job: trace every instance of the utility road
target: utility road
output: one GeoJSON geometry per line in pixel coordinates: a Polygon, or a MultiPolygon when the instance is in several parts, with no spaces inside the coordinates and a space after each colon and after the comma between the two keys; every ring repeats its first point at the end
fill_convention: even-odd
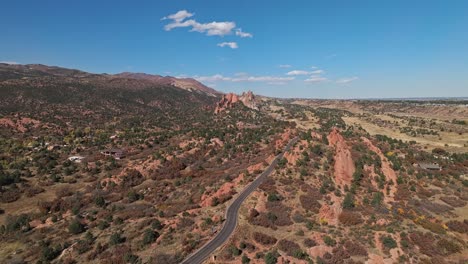
{"type": "Polygon", "coordinates": [[[225,216],[225,222],[220,232],[211,240],[195,252],[188,256],[185,260],[180,263],[184,264],[201,264],[213,252],[219,247],[225,243],[235,230],[237,223],[239,209],[243,202],[272,172],[280,159],[283,158],[285,152],[289,151],[291,147],[299,139],[295,136],[287,145],[284,149],[283,152],[276,156],[275,158],[263,173],[262,173],[241,192],[227,209],[225,216]]]}

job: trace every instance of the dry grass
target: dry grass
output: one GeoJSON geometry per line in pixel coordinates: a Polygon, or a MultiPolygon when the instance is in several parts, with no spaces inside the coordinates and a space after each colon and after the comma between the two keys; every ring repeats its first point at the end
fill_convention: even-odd
{"type": "Polygon", "coordinates": [[[25,249],[25,245],[19,242],[13,242],[9,243],[5,242],[6,243],[0,243],[0,260],[6,260],[8,256],[10,256],[12,252],[14,252],[21,251],[25,249]]]}
{"type": "MultiPolygon", "coordinates": [[[[460,153],[468,151],[468,147],[465,147],[468,141],[468,132],[461,135],[456,133],[444,132],[439,132],[442,140],[439,140],[439,136],[421,136],[413,137],[403,133],[401,133],[397,130],[392,129],[376,125],[363,120],[357,117],[344,117],[343,119],[347,125],[359,125],[369,133],[369,134],[374,135],[379,134],[405,141],[415,141],[419,144],[425,147],[429,150],[436,148],[443,148],[447,150],[447,151],[460,153]],[[448,147],[445,146],[447,143],[448,147]]],[[[387,119],[393,119],[387,116],[386,120],[387,119]]]]}

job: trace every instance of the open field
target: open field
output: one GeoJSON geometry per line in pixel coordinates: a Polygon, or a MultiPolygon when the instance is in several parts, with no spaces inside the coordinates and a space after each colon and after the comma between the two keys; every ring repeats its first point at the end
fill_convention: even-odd
{"type": "MultiPolygon", "coordinates": [[[[424,148],[428,150],[431,150],[435,148],[443,148],[450,152],[461,153],[468,152],[468,133],[463,133],[462,135],[452,132],[439,132],[440,136],[436,136],[430,135],[413,137],[406,134],[402,133],[397,129],[388,128],[376,125],[366,121],[358,117],[344,117],[343,120],[349,125],[358,125],[365,129],[369,134],[374,135],[379,134],[407,142],[415,141],[424,148]]],[[[383,120],[394,121],[394,118],[384,115],[378,115],[377,118],[381,118],[383,120]]]]}

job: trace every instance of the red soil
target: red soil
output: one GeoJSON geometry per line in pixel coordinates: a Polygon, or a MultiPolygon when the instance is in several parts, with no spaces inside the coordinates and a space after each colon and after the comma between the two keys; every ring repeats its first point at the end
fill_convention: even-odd
{"type": "Polygon", "coordinates": [[[207,192],[202,195],[200,205],[201,207],[205,207],[212,206],[213,202],[215,198],[221,199],[225,197],[234,195],[236,192],[235,187],[239,185],[240,181],[244,180],[244,174],[242,173],[235,179],[231,182],[227,182],[225,183],[214,193],[207,192]]]}
{"type": "Polygon", "coordinates": [[[322,140],[322,135],[316,132],[312,131],[311,134],[312,138],[314,138],[318,140],[322,140]]]}
{"type": "Polygon", "coordinates": [[[281,149],[288,143],[290,138],[291,138],[291,131],[289,130],[287,130],[282,134],[280,139],[276,140],[275,145],[276,149],[281,149]]]}
{"type": "Polygon", "coordinates": [[[342,211],[342,205],[341,207],[342,199],[342,198],[336,196],[336,195],[332,193],[328,195],[330,198],[329,202],[323,204],[319,211],[319,217],[320,221],[325,222],[326,222],[330,225],[338,225],[339,220],[338,219],[338,218],[342,211]]]}
{"type": "Polygon", "coordinates": [[[302,154],[302,152],[300,149],[301,146],[307,146],[307,141],[305,140],[303,140],[299,142],[293,150],[289,151],[284,154],[284,158],[286,158],[287,159],[289,164],[294,165],[295,165],[297,160],[301,158],[302,154]]]}
{"type": "Polygon", "coordinates": [[[323,257],[324,254],[328,252],[329,253],[331,253],[333,249],[332,247],[324,245],[318,245],[309,249],[309,255],[314,258],[321,257],[323,257]]]}

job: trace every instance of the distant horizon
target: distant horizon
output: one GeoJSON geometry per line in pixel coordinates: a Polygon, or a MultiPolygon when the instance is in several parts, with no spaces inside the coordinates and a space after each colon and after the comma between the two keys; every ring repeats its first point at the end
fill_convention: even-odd
{"type": "MultiPolygon", "coordinates": [[[[272,98],[283,99],[295,100],[293,99],[302,100],[300,99],[307,100],[403,100],[417,101],[420,100],[455,100],[463,101],[468,100],[468,96],[447,96],[443,97],[439,96],[433,97],[388,97],[374,98],[370,97],[354,98],[326,98],[304,97],[280,97],[270,96],[259,93],[253,93],[256,95],[272,98]]],[[[87,71],[77,68],[68,68],[63,66],[57,65],[49,65],[41,63],[28,63],[24,64],[15,62],[0,61],[0,64],[17,65],[27,66],[28,65],[42,65],[48,67],[54,67],[72,70],[76,70],[92,74],[98,74],[117,75],[123,73],[144,74],[153,75],[157,75],[165,77],[183,78],[192,78],[190,77],[181,77],[168,75],[164,75],[156,73],[136,72],[131,71],[111,73],[109,72],[93,72],[87,71]]],[[[231,91],[221,91],[215,88],[216,87],[211,87],[202,81],[198,81],[208,87],[216,90],[224,94],[231,93],[235,93],[231,91]]],[[[236,92],[236,94],[240,94],[243,92],[252,91],[248,89],[240,92],[236,92]]]]}
{"type": "Polygon", "coordinates": [[[47,65],[60,65],[67,68],[77,68],[89,72],[107,72],[111,74],[123,72],[141,72],[197,79],[208,86],[224,92],[231,91],[238,93],[247,90],[273,97],[292,98],[328,98],[332,99],[371,98],[453,97],[468,96],[468,49],[467,16],[468,2],[455,0],[448,3],[432,0],[378,2],[372,1],[309,1],[295,0],[284,2],[245,1],[223,2],[211,0],[201,2],[173,1],[140,1],[138,5],[112,1],[81,1],[72,3],[55,0],[47,0],[47,5],[42,2],[28,0],[7,2],[2,5],[2,40],[0,44],[0,61],[19,63],[40,62],[47,65]]]}

